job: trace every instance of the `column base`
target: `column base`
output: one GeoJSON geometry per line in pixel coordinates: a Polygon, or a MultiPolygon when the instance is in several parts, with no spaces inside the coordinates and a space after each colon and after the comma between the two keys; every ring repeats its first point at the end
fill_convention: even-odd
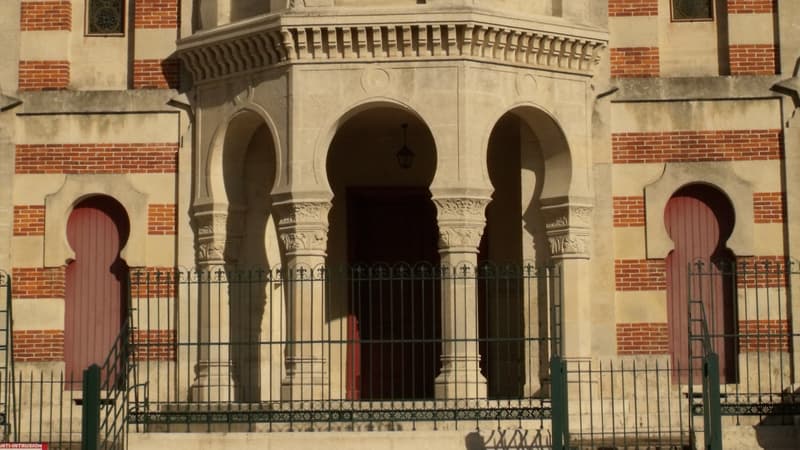
{"type": "Polygon", "coordinates": [[[480,372],[478,361],[468,363],[463,363],[449,367],[445,366],[435,380],[434,385],[435,399],[458,400],[487,399],[487,380],[480,372]]]}
{"type": "Polygon", "coordinates": [[[281,383],[281,401],[313,401],[326,400],[330,397],[328,377],[326,367],[326,360],[322,358],[292,358],[287,364],[287,374],[281,383]]]}
{"type": "Polygon", "coordinates": [[[231,375],[231,367],[229,363],[220,364],[206,363],[201,363],[195,368],[197,375],[189,391],[189,400],[192,402],[231,402],[235,400],[235,394],[236,388],[231,375]]]}

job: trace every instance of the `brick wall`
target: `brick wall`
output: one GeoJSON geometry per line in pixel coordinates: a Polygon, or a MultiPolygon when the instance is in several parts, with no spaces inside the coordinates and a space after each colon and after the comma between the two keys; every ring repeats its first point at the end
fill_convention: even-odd
{"type": "Polygon", "coordinates": [[[785,201],[783,192],[758,192],[753,194],[753,201],[754,219],[755,223],[784,223],[784,205],[785,201]]]}
{"type": "Polygon", "coordinates": [[[28,144],[16,146],[15,165],[15,174],[55,173],[78,174],[113,173],[172,173],[176,172],[177,144],[169,143],[161,143],[135,144],[28,144]]]}
{"type": "Polygon", "coordinates": [[[18,362],[37,362],[60,361],[64,361],[64,334],[63,330],[20,330],[13,332],[13,350],[14,360],[18,362]]]}
{"type": "Polygon", "coordinates": [[[617,259],[615,262],[615,279],[617,291],[625,291],[666,290],[666,266],[663,259],[617,259]]]}
{"type": "Polygon", "coordinates": [[[175,360],[176,356],[176,335],[175,330],[135,330],[132,335],[132,339],[134,347],[134,360],[175,360]]]}
{"type": "Polygon", "coordinates": [[[148,234],[155,235],[172,235],[176,234],[176,225],[175,221],[176,211],[176,206],[173,204],[150,204],[148,207],[148,234]]]}
{"type": "Polygon", "coordinates": [[[170,29],[177,28],[179,24],[179,17],[178,0],[137,0],[135,6],[135,10],[134,27],[140,29],[170,29]]]}
{"type": "Polygon", "coordinates": [[[643,196],[615,196],[613,199],[613,214],[615,227],[636,227],[645,225],[645,208],[643,196]]]}
{"type": "Polygon", "coordinates": [[[45,217],[45,207],[42,205],[15,205],[13,213],[13,234],[16,236],[33,236],[44,235],[45,217]]]}
{"type": "Polygon", "coordinates": [[[71,20],[72,14],[71,2],[67,1],[53,1],[31,2],[26,1],[21,3],[20,17],[20,31],[57,31],[59,30],[70,31],[72,26],[71,20]]]}
{"type": "Polygon", "coordinates": [[[130,269],[131,283],[131,293],[133,297],[141,300],[152,299],[163,299],[167,300],[174,297],[176,284],[180,280],[176,278],[181,275],[172,268],[166,267],[137,267],[130,269]]]}
{"type": "Polygon", "coordinates": [[[134,63],[133,85],[134,89],[162,89],[169,88],[176,89],[179,85],[179,61],[174,59],[161,60],[157,59],[136,59],[134,63]]]}
{"type": "Polygon", "coordinates": [[[744,320],[739,322],[739,339],[740,351],[744,353],[753,352],[758,352],[779,351],[786,352],[789,350],[790,340],[789,326],[787,320],[744,320]]]}
{"type": "Polygon", "coordinates": [[[732,130],[614,133],[612,137],[612,150],[614,163],[649,163],[715,161],[759,160],[776,160],[782,158],[782,138],[781,131],[776,129],[764,130],[732,130]]]}
{"type": "Polygon", "coordinates": [[[775,0],[727,0],[727,8],[729,14],[741,14],[764,13],[773,13],[773,4],[775,0]]]}
{"type": "Polygon", "coordinates": [[[19,79],[18,84],[21,91],[54,90],[67,89],[70,79],[70,65],[68,61],[19,61],[19,79]]]}
{"type": "Polygon", "coordinates": [[[620,355],[665,354],[669,354],[669,344],[668,323],[619,323],[616,325],[617,341],[617,353],[620,355]]]}
{"type": "Polygon", "coordinates": [[[776,49],[774,45],[770,44],[738,44],[729,46],[730,67],[731,75],[772,75],[776,73],[776,49]]]}
{"type": "Polygon", "coordinates": [[[48,268],[14,268],[12,271],[12,295],[16,298],[64,298],[65,294],[65,266],[60,267],[48,268]]]}
{"type": "Polygon", "coordinates": [[[659,51],[657,47],[627,47],[623,48],[610,48],[611,77],[657,77],[660,73],[660,64],[659,51]]]}
{"type": "Polygon", "coordinates": [[[610,17],[641,16],[656,16],[658,13],[658,0],[608,0],[608,13],[610,17]]]}
{"type": "Polygon", "coordinates": [[[736,281],[739,288],[750,288],[783,287],[787,286],[789,273],[787,275],[786,260],[785,256],[763,256],[741,257],[737,258],[737,277],[736,281]]]}

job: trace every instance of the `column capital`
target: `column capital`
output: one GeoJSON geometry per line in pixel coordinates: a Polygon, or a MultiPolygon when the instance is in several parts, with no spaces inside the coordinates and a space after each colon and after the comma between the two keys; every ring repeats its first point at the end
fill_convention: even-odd
{"type": "Polygon", "coordinates": [[[592,216],[593,207],[589,202],[565,201],[542,205],[542,211],[545,222],[545,228],[551,255],[555,259],[586,259],[590,258],[592,216]]]}
{"type": "Polygon", "coordinates": [[[196,259],[198,264],[204,267],[211,266],[219,266],[234,262],[237,258],[244,225],[244,209],[237,207],[208,204],[198,206],[193,209],[193,219],[196,230],[196,259]]]}
{"type": "Polygon", "coordinates": [[[328,201],[316,200],[290,200],[274,204],[277,220],[277,230],[287,256],[325,256],[327,248],[328,228],[328,214],[332,204],[328,201]]]}
{"type": "Polygon", "coordinates": [[[433,201],[437,208],[437,217],[439,232],[439,249],[450,253],[477,253],[477,248],[480,243],[485,225],[485,208],[491,199],[484,197],[474,197],[463,196],[459,197],[434,197],[433,201]]]}

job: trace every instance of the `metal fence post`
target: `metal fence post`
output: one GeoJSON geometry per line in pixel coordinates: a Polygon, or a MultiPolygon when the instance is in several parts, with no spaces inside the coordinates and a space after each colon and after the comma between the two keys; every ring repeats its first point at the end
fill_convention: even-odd
{"type": "Polygon", "coordinates": [[[568,417],[567,400],[566,365],[561,356],[556,355],[551,358],[552,401],[552,448],[555,450],[562,450],[567,448],[568,442],[568,417]]]}
{"type": "Polygon", "coordinates": [[[81,450],[98,450],[100,416],[100,384],[101,370],[98,365],[94,364],[84,370],[83,377],[82,429],[81,450]]]}
{"type": "Polygon", "coordinates": [[[706,450],[722,450],[721,406],[720,405],[720,383],[719,360],[718,355],[712,352],[705,356],[703,366],[703,383],[704,441],[706,450]]]}

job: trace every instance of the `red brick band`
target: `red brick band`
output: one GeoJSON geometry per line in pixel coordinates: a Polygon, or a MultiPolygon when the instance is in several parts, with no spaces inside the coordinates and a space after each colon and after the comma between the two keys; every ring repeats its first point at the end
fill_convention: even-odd
{"type": "Polygon", "coordinates": [[[618,323],[616,326],[617,340],[617,351],[618,355],[646,355],[669,354],[669,336],[667,323],[618,323]]]}
{"type": "Polygon", "coordinates": [[[135,143],[131,144],[30,144],[16,145],[15,173],[20,174],[65,173],[72,174],[125,173],[175,173],[178,145],[174,143],[135,143]]]}
{"type": "Polygon", "coordinates": [[[65,294],[65,266],[60,267],[46,268],[14,268],[12,271],[12,297],[21,299],[30,298],[64,298],[65,294]]]}
{"type": "Polygon", "coordinates": [[[613,214],[615,227],[637,227],[645,225],[645,205],[643,196],[615,196],[613,199],[613,214]]]}
{"type": "Polygon", "coordinates": [[[619,259],[615,261],[615,279],[617,291],[657,291],[666,290],[666,267],[664,259],[619,259]]]}
{"type": "Polygon", "coordinates": [[[13,213],[13,235],[18,236],[39,236],[44,235],[45,217],[45,207],[42,205],[15,205],[13,213]]]}
{"type": "Polygon", "coordinates": [[[657,77],[660,73],[660,64],[659,49],[656,47],[628,47],[626,48],[611,48],[610,53],[611,76],[619,78],[630,77],[657,77]]]}
{"type": "Polygon", "coordinates": [[[776,129],[750,130],[688,131],[616,133],[612,134],[612,145],[613,161],[618,164],[633,163],[694,162],[705,161],[773,160],[783,159],[781,130],[776,129]]]}
{"type": "Polygon", "coordinates": [[[784,210],[785,199],[783,192],[758,192],[753,194],[753,201],[754,219],[755,223],[783,223],[785,215],[784,210]]]}
{"type": "Polygon", "coordinates": [[[772,13],[774,10],[774,0],[727,0],[727,9],[729,14],[742,14],[765,13],[772,13]]]}
{"type": "Polygon", "coordinates": [[[175,269],[168,267],[136,267],[130,269],[131,287],[132,297],[139,300],[156,299],[170,299],[175,296],[176,286],[181,282],[186,282],[186,278],[179,278],[186,275],[175,271],[175,269]]]}
{"type": "Polygon", "coordinates": [[[176,235],[176,206],[173,204],[150,204],[148,207],[148,234],[153,235],[176,235]]]}
{"type": "Polygon", "coordinates": [[[611,17],[638,16],[656,16],[658,13],[658,0],[609,0],[608,5],[608,15],[611,17]]]}
{"type": "Polygon", "coordinates": [[[68,88],[70,80],[70,65],[68,61],[19,61],[19,78],[18,83],[20,91],[59,90],[68,88]]]}
{"type": "Polygon", "coordinates": [[[21,4],[20,17],[20,31],[70,31],[72,27],[72,13],[71,2],[67,1],[50,1],[34,2],[24,1],[21,4]]]}
{"type": "Polygon", "coordinates": [[[787,286],[791,269],[787,268],[786,258],[783,256],[776,255],[774,256],[765,256],[741,257],[737,258],[736,281],[739,288],[759,289],[773,287],[783,287],[787,286]]]}
{"type": "Polygon", "coordinates": [[[137,0],[135,7],[135,16],[134,20],[135,28],[140,29],[176,29],[179,25],[179,17],[178,0],[137,0]]]}
{"type": "Polygon", "coordinates": [[[13,332],[13,356],[15,361],[20,362],[39,362],[64,361],[64,334],[63,330],[21,330],[13,332]]]}
{"type": "Polygon", "coordinates": [[[730,65],[731,75],[774,75],[776,72],[776,49],[775,45],[769,44],[741,44],[737,45],[730,45],[729,49],[730,65]]]}
{"type": "Polygon", "coordinates": [[[133,85],[134,89],[165,89],[169,88],[174,89],[178,88],[179,84],[179,72],[180,68],[179,61],[174,59],[158,60],[160,59],[142,59],[134,61],[134,66],[133,85]]]}
{"type": "Polygon", "coordinates": [[[134,359],[139,361],[150,360],[155,360],[168,361],[176,359],[176,342],[177,342],[175,330],[135,330],[132,335],[132,342],[134,346],[134,359]]]}
{"type": "Polygon", "coordinates": [[[789,331],[789,323],[785,320],[744,320],[739,322],[739,331],[738,329],[740,351],[744,353],[776,351],[786,352],[789,350],[791,333],[789,331]]]}

